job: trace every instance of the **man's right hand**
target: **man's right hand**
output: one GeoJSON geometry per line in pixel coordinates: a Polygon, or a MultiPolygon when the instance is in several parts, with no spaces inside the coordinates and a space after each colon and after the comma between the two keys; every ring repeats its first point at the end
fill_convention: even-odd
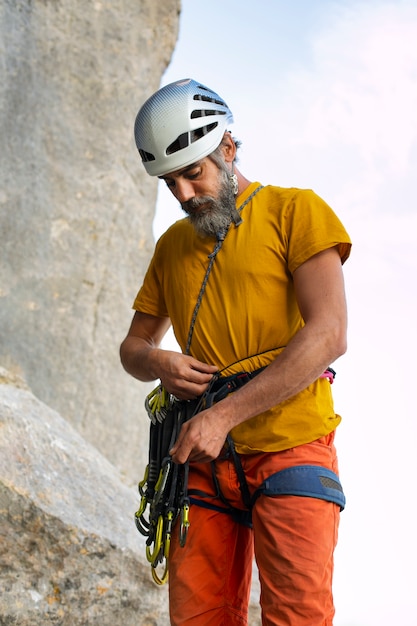
{"type": "Polygon", "coordinates": [[[194,399],[204,392],[213,376],[218,370],[217,366],[204,363],[190,356],[173,351],[159,349],[160,342],[171,325],[169,318],[160,318],[136,311],[127,335],[120,348],[120,355],[123,366],[128,373],[142,381],[151,381],[160,379],[167,391],[181,400],[194,399]]]}
{"type": "Polygon", "coordinates": [[[219,369],[215,366],[206,364],[192,357],[177,352],[164,350],[159,350],[159,354],[155,357],[158,361],[159,377],[163,385],[169,393],[181,400],[188,400],[193,399],[201,395],[206,389],[213,376],[219,369]]]}

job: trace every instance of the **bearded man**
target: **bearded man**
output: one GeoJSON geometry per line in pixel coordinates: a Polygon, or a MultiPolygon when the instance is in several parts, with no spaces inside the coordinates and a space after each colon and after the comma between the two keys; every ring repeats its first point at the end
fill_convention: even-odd
{"type": "Polygon", "coordinates": [[[249,182],[235,165],[239,143],[231,135],[232,114],[224,99],[196,80],[184,79],[161,88],[140,107],[135,126],[135,141],[148,174],[163,179],[188,216],[172,225],[156,244],[154,255],[133,306],[135,312],[129,332],[121,347],[121,360],[128,373],[142,381],[160,380],[164,389],[180,402],[189,403],[202,396],[214,381],[246,377],[245,383],[184,423],[169,455],[175,464],[189,463],[190,531],[184,547],[174,531],[171,538],[169,595],[171,623],[178,626],[247,625],[253,556],[260,572],[262,625],[331,626],[334,614],[332,591],[333,555],[336,544],[340,511],[344,503],[334,444],[335,431],[342,418],[334,411],[331,388],[334,372],[329,366],[346,351],[347,318],[342,265],[350,254],[350,237],[332,209],[312,191],[249,182]],[[161,341],[171,324],[182,353],[160,348],[161,341]]]}

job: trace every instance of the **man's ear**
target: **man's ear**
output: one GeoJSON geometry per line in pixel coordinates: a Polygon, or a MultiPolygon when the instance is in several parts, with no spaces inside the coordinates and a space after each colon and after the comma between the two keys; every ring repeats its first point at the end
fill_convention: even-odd
{"type": "Polygon", "coordinates": [[[231,133],[227,131],[224,134],[221,144],[221,146],[225,162],[231,163],[235,160],[236,154],[236,146],[231,133]]]}

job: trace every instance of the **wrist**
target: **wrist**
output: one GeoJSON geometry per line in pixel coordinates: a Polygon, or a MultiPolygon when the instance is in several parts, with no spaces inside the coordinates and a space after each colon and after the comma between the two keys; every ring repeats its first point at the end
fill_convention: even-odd
{"type": "Polygon", "coordinates": [[[146,370],[150,380],[160,379],[162,375],[161,366],[161,354],[163,351],[159,348],[151,348],[146,352],[146,356],[142,354],[138,354],[139,365],[146,370]]]}

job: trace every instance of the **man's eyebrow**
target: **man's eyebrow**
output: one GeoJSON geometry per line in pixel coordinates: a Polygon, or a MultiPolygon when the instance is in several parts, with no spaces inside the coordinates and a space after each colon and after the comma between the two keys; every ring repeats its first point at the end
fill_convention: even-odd
{"type": "MultiPolygon", "coordinates": [[[[179,175],[181,175],[192,169],[199,166],[201,164],[201,160],[176,171],[172,172],[172,174],[179,175]]],[[[164,180],[169,179],[172,177],[168,174],[164,175],[158,176],[159,179],[164,180]]]]}

